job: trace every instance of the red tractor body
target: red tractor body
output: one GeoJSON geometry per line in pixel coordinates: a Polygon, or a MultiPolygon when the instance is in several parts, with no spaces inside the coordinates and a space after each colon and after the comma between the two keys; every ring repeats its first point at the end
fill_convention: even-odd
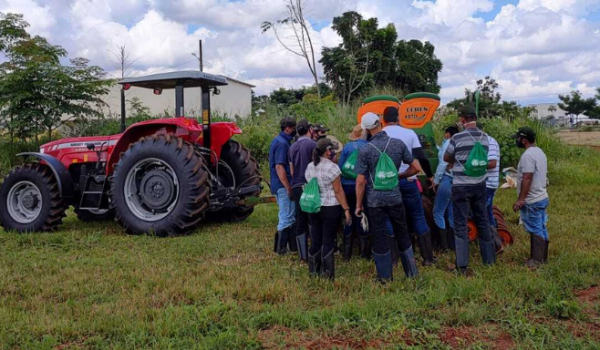
{"type": "Polygon", "coordinates": [[[210,93],[219,93],[218,86],[227,85],[226,78],[195,71],[183,71],[121,80],[122,133],[115,135],[71,138],[54,141],[43,145],[38,153],[29,152],[20,155],[35,158],[39,161],[12,169],[0,189],[0,221],[5,228],[20,231],[53,230],[60,224],[67,208],[73,206],[79,218],[85,221],[115,218],[131,234],[150,233],[158,235],[178,235],[188,233],[207,217],[217,220],[245,220],[254,210],[247,200],[259,196],[262,188],[258,165],[247,149],[231,138],[243,132],[235,123],[225,122],[211,123],[210,93]],[[125,127],[125,91],[133,86],[153,89],[155,94],[161,94],[163,89],[175,89],[176,118],[148,120],[125,127]],[[202,99],[202,121],[183,116],[184,88],[200,88],[202,99]]]}

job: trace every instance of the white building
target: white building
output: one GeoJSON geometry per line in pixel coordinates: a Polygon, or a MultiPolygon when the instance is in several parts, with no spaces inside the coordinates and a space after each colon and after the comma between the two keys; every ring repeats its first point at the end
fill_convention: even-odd
{"type": "MultiPolygon", "coordinates": [[[[211,94],[211,109],[213,117],[218,116],[233,119],[237,117],[246,118],[251,115],[252,101],[251,93],[253,85],[232,78],[226,77],[228,85],[219,87],[220,95],[211,94]]],[[[175,90],[164,90],[161,95],[154,95],[151,89],[133,87],[126,92],[126,100],[128,101],[135,97],[139,98],[142,105],[150,109],[150,114],[154,115],[166,113],[171,116],[175,115],[175,90]]],[[[197,117],[200,115],[201,107],[201,93],[200,88],[187,88],[184,94],[184,104],[186,112],[186,116],[197,117]]],[[[105,113],[115,117],[120,116],[120,85],[115,84],[110,90],[103,100],[109,105],[103,108],[105,113]]],[[[127,114],[130,115],[130,105],[127,101],[127,114]]]]}
{"type": "Polygon", "coordinates": [[[584,123],[588,122],[590,119],[587,115],[581,114],[578,116],[574,116],[568,115],[568,113],[560,108],[557,103],[541,103],[537,104],[532,104],[528,106],[536,109],[531,113],[531,117],[537,119],[549,119],[550,117],[554,117],[556,123],[564,126],[573,124],[584,123]],[[574,119],[571,122],[571,117],[574,119]]]}

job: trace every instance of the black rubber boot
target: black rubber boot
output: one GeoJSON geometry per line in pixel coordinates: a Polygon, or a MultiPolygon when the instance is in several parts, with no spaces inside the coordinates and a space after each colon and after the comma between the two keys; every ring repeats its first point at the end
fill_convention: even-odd
{"type": "Polygon", "coordinates": [[[287,228],[282,230],[278,232],[275,236],[276,241],[275,242],[275,252],[280,255],[284,255],[288,253],[288,244],[290,227],[287,228]]]}
{"type": "Polygon", "coordinates": [[[289,233],[288,241],[289,251],[292,252],[297,252],[298,250],[296,236],[297,238],[296,226],[295,224],[290,228],[289,233]]]}
{"type": "Polygon", "coordinates": [[[531,250],[531,257],[527,260],[527,265],[530,269],[534,269],[538,267],[544,263],[544,258],[546,247],[546,241],[542,238],[534,234],[530,234],[531,250]]]}
{"type": "Polygon", "coordinates": [[[296,236],[296,243],[299,257],[300,261],[307,261],[308,259],[308,242],[307,235],[308,234],[304,233],[303,234],[296,236]]]}
{"type": "Polygon", "coordinates": [[[545,241],[544,250],[543,264],[547,263],[548,259],[548,253],[549,245],[549,241],[545,241]]]}
{"type": "Polygon", "coordinates": [[[348,262],[351,258],[353,250],[353,242],[354,240],[353,233],[349,234],[351,235],[344,235],[343,238],[343,259],[348,262]]]}
{"type": "Polygon", "coordinates": [[[370,235],[361,235],[363,236],[359,236],[360,252],[360,257],[367,260],[371,260],[372,256],[371,254],[372,246],[372,236],[370,235]]]}
{"type": "Polygon", "coordinates": [[[490,226],[490,231],[492,235],[495,246],[496,255],[502,254],[504,251],[504,245],[502,239],[499,235],[496,228],[492,226],[490,226]]]}
{"type": "Polygon", "coordinates": [[[418,276],[418,271],[415,258],[414,253],[412,246],[403,252],[400,252],[400,257],[402,264],[406,277],[411,278],[418,276]]]}
{"type": "Polygon", "coordinates": [[[439,230],[440,240],[440,247],[442,252],[447,252],[449,248],[448,239],[448,231],[445,229],[441,229],[439,230]]]}
{"type": "Polygon", "coordinates": [[[331,249],[327,254],[322,256],[322,270],[321,274],[326,278],[332,280],[336,279],[335,278],[335,270],[334,253],[334,249],[331,249]]]}
{"type": "Polygon", "coordinates": [[[308,254],[308,262],[309,274],[313,277],[320,275],[322,271],[322,261],[321,250],[319,250],[313,255],[308,254]]]}
{"type": "Polygon", "coordinates": [[[373,251],[372,253],[376,268],[377,276],[377,281],[382,283],[386,283],[392,281],[393,279],[392,252],[391,254],[391,250],[384,254],[377,254],[373,251]]]}
{"type": "Polygon", "coordinates": [[[434,265],[437,261],[433,254],[431,235],[432,233],[428,232],[423,235],[417,236],[418,243],[419,245],[420,253],[423,259],[423,266],[430,266],[434,265]]]}

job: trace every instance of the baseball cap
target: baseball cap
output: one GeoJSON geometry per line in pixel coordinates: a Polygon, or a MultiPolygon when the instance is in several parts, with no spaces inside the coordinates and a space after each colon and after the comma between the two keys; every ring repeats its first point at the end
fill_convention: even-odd
{"type": "Polygon", "coordinates": [[[322,124],[315,124],[313,127],[313,128],[315,131],[319,131],[326,132],[330,130],[331,129],[327,128],[322,124]]]}
{"type": "Polygon", "coordinates": [[[285,117],[281,119],[280,125],[283,127],[296,127],[296,120],[293,118],[289,117],[285,117]]]}
{"type": "Polygon", "coordinates": [[[522,127],[518,129],[517,133],[511,136],[514,139],[518,139],[516,138],[523,137],[529,139],[535,138],[536,134],[534,130],[529,127],[522,127]]]}
{"type": "Polygon", "coordinates": [[[371,112],[367,112],[369,113],[364,114],[361,120],[361,123],[362,129],[367,130],[371,130],[375,128],[379,125],[380,125],[380,119],[378,115],[374,113],[371,112]]]}
{"type": "Polygon", "coordinates": [[[300,128],[304,128],[308,129],[308,128],[312,127],[312,125],[308,120],[304,119],[302,119],[297,123],[297,127],[300,128]]]}
{"type": "Polygon", "coordinates": [[[339,146],[329,138],[323,138],[318,140],[316,147],[321,153],[323,153],[329,149],[336,150],[340,147],[339,146]]]}
{"type": "Polygon", "coordinates": [[[458,111],[459,113],[459,117],[461,116],[476,115],[476,111],[473,105],[469,104],[463,106],[461,106],[458,111]]]}

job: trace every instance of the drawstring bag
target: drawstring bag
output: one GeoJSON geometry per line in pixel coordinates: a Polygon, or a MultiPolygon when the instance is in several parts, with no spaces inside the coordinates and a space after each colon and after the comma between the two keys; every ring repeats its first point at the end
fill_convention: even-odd
{"type": "Polygon", "coordinates": [[[346,160],[341,169],[342,177],[349,179],[356,180],[357,178],[357,174],[355,170],[355,166],[358,158],[359,152],[358,148],[357,150],[355,143],[354,145],[355,149],[346,160]]]}
{"type": "Polygon", "coordinates": [[[321,203],[320,190],[317,179],[313,177],[304,188],[303,193],[300,199],[300,206],[302,210],[307,213],[320,213],[321,203]]]}
{"type": "Polygon", "coordinates": [[[469,154],[466,162],[463,167],[467,176],[472,177],[479,177],[483,176],[487,174],[488,160],[488,153],[485,149],[481,142],[482,138],[487,135],[482,132],[481,138],[477,142],[470,133],[469,134],[475,143],[472,149],[469,154]]]}
{"type": "Polygon", "coordinates": [[[399,182],[398,173],[398,169],[393,161],[389,155],[385,153],[390,142],[392,138],[389,138],[387,144],[383,151],[381,151],[375,146],[371,143],[368,143],[380,152],[380,156],[375,169],[375,179],[372,179],[374,189],[376,190],[387,191],[392,190],[398,186],[399,182]]]}

